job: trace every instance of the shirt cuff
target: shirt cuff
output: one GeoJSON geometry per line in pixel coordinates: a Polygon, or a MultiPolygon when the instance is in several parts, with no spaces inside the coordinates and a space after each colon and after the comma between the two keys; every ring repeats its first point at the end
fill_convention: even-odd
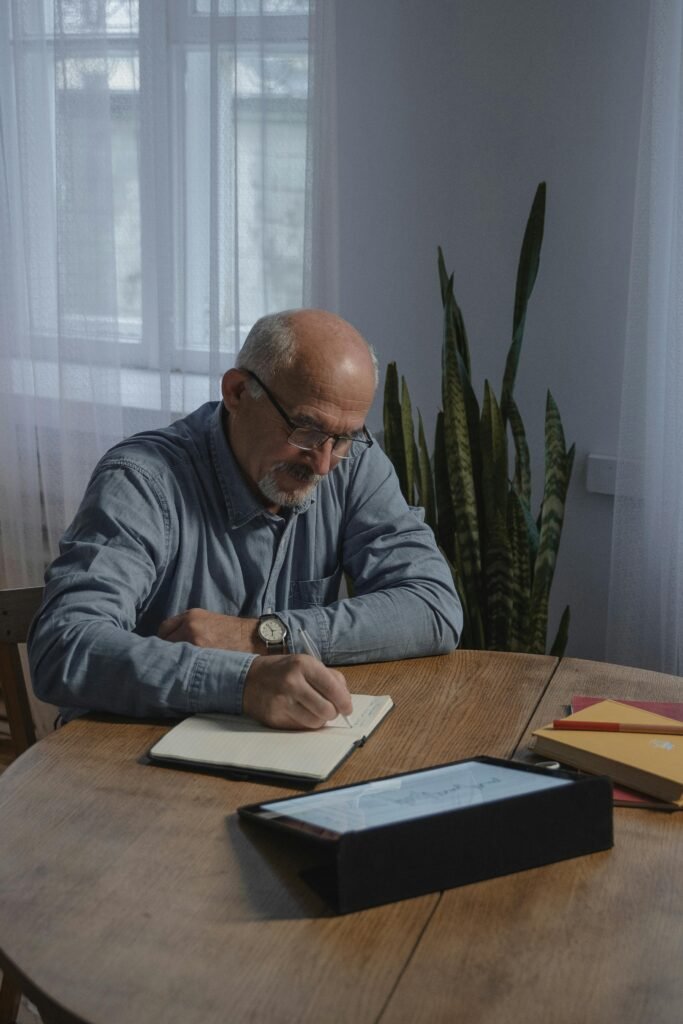
{"type": "Polygon", "coordinates": [[[197,660],[190,685],[189,700],[190,707],[193,713],[222,713],[238,715],[242,714],[244,688],[247,674],[257,654],[229,651],[208,648],[202,650],[197,660]]]}

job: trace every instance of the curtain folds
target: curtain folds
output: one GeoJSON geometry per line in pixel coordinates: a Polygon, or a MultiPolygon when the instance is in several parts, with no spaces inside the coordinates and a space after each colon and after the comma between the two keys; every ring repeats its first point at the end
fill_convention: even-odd
{"type": "Polygon", "coordinates": [[[610,661],[683,675],[683,202],[683,3],[679,0],[653,0],[651,11],[638,172],[614,516],[606,656],[610,661]]]}
{"type": "Polygon", "coordinates": [[[36,585],[76,507],[98,457],[118,439],[136,430],[161,425],[219,395],[219,377],[231,364],[252,322],[266,312],[313,302],[335,306],[334,160],[333,5],[294,0],[11,0],[0,5],[0,488],[0,586],[36,585]]]}

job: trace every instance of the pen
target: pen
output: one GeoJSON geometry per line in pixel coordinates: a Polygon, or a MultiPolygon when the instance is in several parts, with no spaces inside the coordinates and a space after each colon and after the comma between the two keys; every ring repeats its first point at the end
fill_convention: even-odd
{"type": "MultiPolygon", "coordinates": [[[[322,662],[321,655],[312,639],[304,628],[300,628],[299,631],[302,642],[308,654],[322,662]]],[[[350,728],[352,727],[349,717],[342,715],[345,721],[350,728]]]]}
{"type": "Polygon", "coordinates": [[[573,721],[561,719],[553,721],[553,728],[560,730],[591,731],[599,731],[660,734],[683,735],[683,724],[637,723],[604,722],[600,721],[573,721]]]}

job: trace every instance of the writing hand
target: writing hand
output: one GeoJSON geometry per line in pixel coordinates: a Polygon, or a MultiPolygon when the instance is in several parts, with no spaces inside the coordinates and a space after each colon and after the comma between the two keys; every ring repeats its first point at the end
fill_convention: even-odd
{"type": "Polygon", "coordinates": [[[247,674],[243,696],[243,710],[245,714],[271,727],[298,729],[317,729],[340,714],[352,714],[352,701],[342,672],[328,667],[309,655],[271,655],[255,658],[247,674]]]}
{"type": "Polygon", "coordinates": [[[264,645],[259,642],[256,636],[257,619],[226,615],[210,612],[197,607],[168,618],[161,623],[158,630],[158,637],[173,642],[185,641],[200,647],[208,647],[254,653],[264,653],[264,645]]]}

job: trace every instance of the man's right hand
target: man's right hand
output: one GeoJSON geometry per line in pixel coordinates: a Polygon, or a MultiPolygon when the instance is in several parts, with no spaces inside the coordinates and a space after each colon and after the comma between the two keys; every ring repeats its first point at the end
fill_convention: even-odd
{"type": "Polygon", "coordinates": [[[243,713],[270,727],[285,729],[317,729],[340,714],[348,715],[352,713],[352,703],[345,679],[341,672],[326,666],[317,659],[305,654],[259,656],[254,659],[247,674],[243,696],[243,713]]]}

